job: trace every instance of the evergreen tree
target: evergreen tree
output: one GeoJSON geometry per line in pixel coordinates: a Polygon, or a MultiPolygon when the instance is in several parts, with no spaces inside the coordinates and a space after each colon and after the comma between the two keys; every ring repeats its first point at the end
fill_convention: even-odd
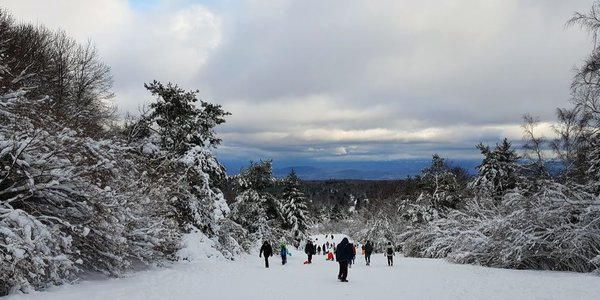
{"type": "Polygon", "coordinates": [[[178,222],[184,227],[190,225],[194,226],[211,236],[219,231],[217,223],[230,211],[222,193],[215,185],[226,178],[225,169],[210,151],[222,141],[216,136],[214,127],[225,122],[224,117],[228,115],[220,106],[201,101],[201,108],[196,107],[198,91],[185,91],[170,82],[166,86],[157,81],[144,85],[152,94],[157,97],[156,101],[150,104],[150,110],[138,120],[128,125],[125,131],[126,136],[131,143],[140,145],[141,151],[151,157],[160,154],[159,159],[171,164],[173,169],[182,171],[164,174],[169,181],[184,184],[177,189],[171,191],[172,204],[178,211],[176,217],[178,222]]]}
{"type": "Polygon", "coordinates": [[[285,224],[291,231],[294,239],[298,242],[306,237],[308,225],[308,209],[306,203],[306,198],[303,192],[300,191],[300,181],[293,169],[288,176],[283,181],[283,191],[281,197],[283,203],[282,212],[285,224]]]}
{"type": "Polygon", "coordinates": [[[232,205],[231,219],[238,223],[251,233],[258,233],[260,239],[270,232],[267,228],[267,224],[276,225],[272,222],[282,219],[281,214],[281,205],[272,193],[276,181],[272,174],[272,162],[268,160],[257,162],[250,162],[250,166],[240,172],[236,179],[236,188],[238,195],[235,202],[232,205]]]}
{"type": "Polygon", "coordinates": [[[431,198],[432,206],[437,209],[456,208],[460,200],[459,187],[456,176],[452,171],[443,158],[441,158],[438,154],[434,154],[432,158],[432,163],[430,167],[423,170],[422,175],[420,179],[420,183],[423,191],[427,196],[431,198]]]}
{"type": "Polygon", "coordinates": [[[262,237],[267,226],[267,216],[265,208],[266,204],[266,199],[260,196],[259,193],[252,189],[249,189],[242,192],[236,197],[235,202],[232,206],[231,215],[232,220],[233,220],[251,233],[258,233],[262,237]]]}
{"type": "Polygon", "coordinates": [[[478,171],[478,175],[470,185],[476,192],[493,197],[498,202],[506,192],[517,187],[519,181],[519,166],[517,162],[520,157],[516,154],[515,150],[511,148],[511,143],[505,138],[501,143],[496,145],[496,148],[492,151],[488,146],[481,144],[477,146],[484,158],[481,164],[477,167],[478,171]]]}
{"type": "Polygon", "coordinates": [[[196,97],[197,91],[185,91],[181,89],[176,85],[169,83],[166,86],[156,80],[151,83],[143,85],[157,98],[156,102],[150,104],[151,112],[141,121],[145,124],[150,124],[154,123],[158,126],[153,127],[158,133],[160,137],[161,147],[166,150],[179,154],[182,154],[196,146],[205,147],[215,147],[220,144],[221,140],[214,131],[214,127],[225,122],[224,117],[231,114],[224,111],[221,106],[202,101],[200,101],[200,109],[194,104],[199,101],[196,97]]]}

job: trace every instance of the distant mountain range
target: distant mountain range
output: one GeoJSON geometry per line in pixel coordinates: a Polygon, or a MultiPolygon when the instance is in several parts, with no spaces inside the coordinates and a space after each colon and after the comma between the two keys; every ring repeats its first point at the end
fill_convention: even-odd
{"type": "MultiPolygon", "coordinates": [[[[374,161],[370,162],[360,161],[330,162],[302,161],[273,161],[273,175],[278,178],[282,178],[288,175],[293,169],[302,180],[310,180],[344,179],[377,180],[403,179],[409,176],[413,176],[420,175],[422,170],[431,165],[431,160],[397,160],[395,161],[374,161]]],[[[481,160],[447,160],[451,166],[458,166],[463,168],[471,174],[477,173],[475,167],[481,163],[481,160]]],[[[248,166],[248,162],[230,161],[223,162],[230,175],[238,174],[240,169],[248,166]]]]}

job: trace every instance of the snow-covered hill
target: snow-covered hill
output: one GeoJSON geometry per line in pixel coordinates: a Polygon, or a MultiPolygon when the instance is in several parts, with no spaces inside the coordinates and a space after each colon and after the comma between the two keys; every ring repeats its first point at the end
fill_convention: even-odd
{"type": "MultiPolygon", "coordinates": [[[[253,299],[384,299],[512,299],[564,299],[593,300],[600,299],[600,277],[594,275],[563,272],[524,271],[496,269],[467,265],[454,265],[441,260],[405,258],[397,256],[394,267],[388,267],[382,254],[373,255],[371,267],[365,266],[363,258],[359,256],[349,272],[348,284],[337,281],[337,263],[326,261],[323,256],[317,256],[311,265],[303,265],[307,257],[300,251],[294,251],[287,264],[282,266],[278,256],[271,257],[271,268],[264,268],[263,261],[257,254],[244,256],[235,261],[228,261],[218,257],[199,259],[213,254],[202,244],[190,243],[187,252],[194,261],[177,263],[165,268],[158,268],[132,274],[128,278],[82,282],[76,285],[51,288],[49,291],[7,296],[5,300],[24,300],[29,299],[42,300],[144,300],[253,299]]],[[[335,243],[342,239],[342,235],[335,235],[335,243]]],[[[326,236],[315,236],[321,243],[326,236]]]]}

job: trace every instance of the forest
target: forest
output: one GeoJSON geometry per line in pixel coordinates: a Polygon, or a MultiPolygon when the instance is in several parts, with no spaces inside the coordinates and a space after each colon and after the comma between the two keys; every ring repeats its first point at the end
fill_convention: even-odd
{"type": "MultiPolygon", "coordinates": [[[[324,181],[302,181],[293,170],[283,179],[274,178],[271,160],[253,161],[236,176],[228,176],[213,151],[222,142],[215,129],[232,116],[225,107],[199,99],[201,91],[181,89],[177,84],[152,81],[144,84],[150,104],[138,114],[120,118],[114,107],[111,69],[101,59],[93,43],[79,43],[63,31],[16,21],[9,10],[0,8],[0,295],[69,283],[93,273],[117,278],[142,265],[158,265],[175,259],[183,236],[193,231],[205,235],[224,256],[232,260],[254,249],[263,241],[284,241],[300,248],[311,233],[344,233],[359,241],[372,240],[379,251],[389,240],[406,256],[444,259],[456,263],[515,269],[557,270],[600,273],[600,46],[596,45],[573,75],[569,108],[557,108],[553,138],[538,135],[538,119],[530,114],[523,115],[523,148],[517,148],[506,138],[493,145],[473,145],[482,153],[476,176],[448,164],[442,153],[431,154],[431,165],[414,178],[385,181],[336,180],[324,181]]],[[[600,28],[598,1],[589,13],[576,13],[567,23],[589,31],[595,41],[600,28]]]]}

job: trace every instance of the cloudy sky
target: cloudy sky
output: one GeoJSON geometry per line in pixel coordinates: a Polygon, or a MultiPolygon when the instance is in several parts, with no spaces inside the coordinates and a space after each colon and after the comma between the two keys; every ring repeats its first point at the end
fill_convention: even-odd
{"type": "Polygon", "coordinates": [[[224,159],[256,160],[260,158],[311,160],[387,160],[430,157],[434,153],[453,159],[479,157],[474,145],[480,142],[493,144],[505,137],[518,142],[521,138],[520,126],[524,112],[540,117],[544,123],[541,130],[547,132],[556,107],[569,107],[569,87],[574,68],[591,49],[591,39],[580,28],[566,28],[565,23],[574,11],[588,11],[593,0],[355,0],[256,0],[192,1],[130,0],[0,0],[18,19],[63,29],[80,41],[93,40],[106,64],[111,66],[115,81],[116,102],[121,111],[136,112],[143,104],[153,100],[143,88],[143,83],[155,80],[175,82],[185,89],[200,89],[200,99],[221,105],[232,114],[218,131],[224,142],[217,152],[224,159]]]}

